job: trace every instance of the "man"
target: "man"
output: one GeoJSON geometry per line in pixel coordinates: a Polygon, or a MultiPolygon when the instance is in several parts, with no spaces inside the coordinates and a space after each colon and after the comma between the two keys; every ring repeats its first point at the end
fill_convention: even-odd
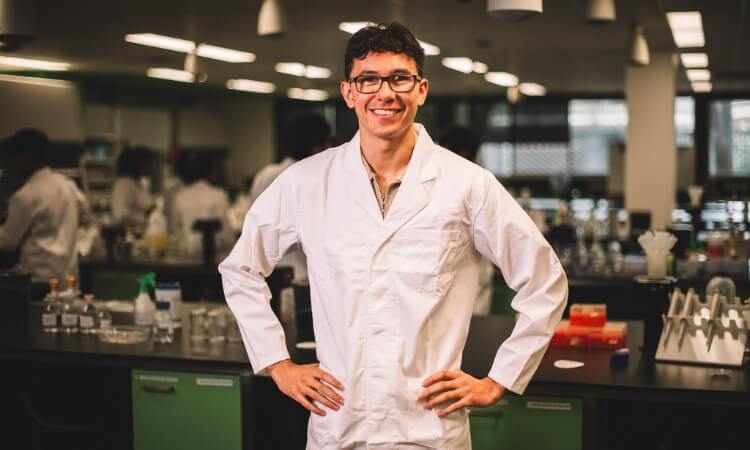
{"type": "Polygon", "coordinates": [[[424,53],[412,33],[399,24],[365,27],[350,38],[345,55],[345,79],[340,88],[345,102],[357,115],[360,131],[347,143],[300,162],[287,169],[254,204],[247,216],[241,238],[226,261],[220,265],[227,300],[238,320],[254,372],[270,374],[280,390],[313,412],[308,429],[308,449],[470,449],[467,406],[487,406],[501,399],[507,389],[522,393],[538,365],[565,306],[567,282],[556,256],[528,217],[489,172],[434,144],[422,126],[414,124],[415,112],[426,100],[429,85],[422,72],[424,53]],[[481,255],[491,258],[517,293],[513,305],[520,315],[513,332],[499,349],[488,377],[479,380],[459,370],[477,288],[481,255]],[[300,243],[308,261],[318,365],[298,365],[289,361],[282,328],[270,310],[268,289],[263,279],[290,246],[300,243]]]}
{"type": "MultiPolygon", "coordinates": [[[[250,206],[254,203],[265,189],[285,170],[294,163],[324,150],[331,146],[331,127],[321,115],[309,113],[301,115],[293,121],[288,131],[287,157],[279,163],[269,164],[259,171],[254,177],[250,192],[250,206]]],[[[304,254],[300,249],[295,249],[288,254],[278,263],[278,267],[288,267],[292,268],[294,280],[300,282],[306,281],[308,277],[306,259],[304,254]]]]}
{"type": "Polygon", "coordinates": [[[0,227],[0,251],[10,252],[20,250],[20,264],[31,271],[33,283],[45,286],[50,278],[64,279],[68,275],[78,275],[77,234],[80,218],[88,215],[88,207],[84,197],[73,181],[61,174],[53,172],[47,164],[48,138],[41,132],[34,129],[26,129],[17,132],[3,144],[3,153],[8,171],[21,178],[24,184],[9,198],[7,222],[0,227]]]}

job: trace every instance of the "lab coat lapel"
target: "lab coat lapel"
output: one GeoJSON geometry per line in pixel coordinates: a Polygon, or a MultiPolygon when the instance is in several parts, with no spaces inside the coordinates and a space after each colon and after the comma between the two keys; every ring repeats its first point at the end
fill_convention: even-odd
{"type": "Polygon", "coordinates": [[[379,210],[377,201],[368,175],[362,160],[360,145],[360,134],[359,130],[349,142],[346,147],[344,158],[344,163],[346,170],[346,188],[349,195],[350,202],[361,208],[380,226],[383,222],[382,216],[379,210]]]}
{"type": "Polygon", "coordinates": [[[426,207],[430,200],[430,196],[433,185],[433,181],[437,175],[437,165],[433,154],[435,145],[423,127],[417,125],[419,133],[413,153],[400,187],[385,220],[385,231],[375,249],[376,250],[381,246],[397,231],[405,224],[426,207]]]}

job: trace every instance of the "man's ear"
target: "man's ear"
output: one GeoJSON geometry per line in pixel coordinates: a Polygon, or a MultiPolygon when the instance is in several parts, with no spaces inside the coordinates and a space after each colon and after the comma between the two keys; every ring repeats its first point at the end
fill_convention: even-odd
{"type": "Polygon", "coordinates": [[[354,108],[354,93],[349,82],[342,81],[340,87],[341,93],[344,100],[349,108],[352,109],[354,108]]]}

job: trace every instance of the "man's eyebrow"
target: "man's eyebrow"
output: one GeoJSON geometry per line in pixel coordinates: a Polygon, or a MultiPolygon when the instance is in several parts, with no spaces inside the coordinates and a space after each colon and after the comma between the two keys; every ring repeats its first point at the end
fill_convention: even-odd
{"type": "MultiPolygon", "coordinates": [[[[396,74],[410,74],[410,70],[403,68],[399,68],[392,70],[389,74],[389,75],[396,74]]],[[[358,75],[379,75],[379,72],[374,70],[364,70],[358,75]]]]}

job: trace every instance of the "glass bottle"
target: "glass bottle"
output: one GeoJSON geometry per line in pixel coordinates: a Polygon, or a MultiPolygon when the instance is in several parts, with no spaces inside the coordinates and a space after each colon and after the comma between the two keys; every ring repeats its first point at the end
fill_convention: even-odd
{"type": "Polygon", "coordinates": [[[95,334],[97,329],[96,325],[97,315],[97,309],[93,303],[93,294],[84,294],[84,300],[85,302],[79,313],[79,323],[80,333],[85,334],[95,334]]]}
{"type": "Polygon", "coordinates": [[[110,313],[105,306],[101,306],[98,310],[97,317],[97,325],[99,329],[106,330],[112,328],[112,317],[110,313]]]}
{"type": "Polygon", "coordinates": [[[172,343],[174,338],[174,332],[169,310],[169,302],[156,302],[156,310],[153,321],[153,328],[154,342],[163,343],[172,343]]]}
{"type": "Polygon", "coordinates": [[[61,328],[61,309],[58,302],[57,283],[56,278],[49,281],[51,289],[49,294],[45,297],[45,303],[42,314],[42,323],[43,331],[47,333],[58,333],[61,328]]]}
{"type": "Polygon", "coordinates": [[[69,334],[73,334],[78,333],[78,312],[75,306],[76,293],[75,292],[75,276],[67,276],[67,289],[59,295],[62,300],[62,313],[61,317],[62,331],[69,334]]]}

